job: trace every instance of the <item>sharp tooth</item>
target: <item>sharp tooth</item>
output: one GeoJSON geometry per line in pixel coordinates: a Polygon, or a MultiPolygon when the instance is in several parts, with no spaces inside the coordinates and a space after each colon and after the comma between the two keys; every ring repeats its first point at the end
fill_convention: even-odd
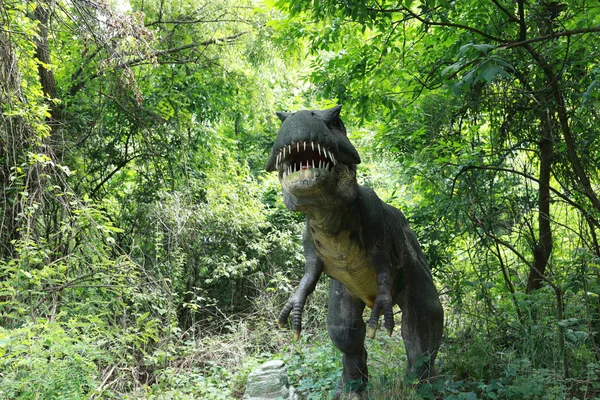
{"type": "Polygon", "coordinates": [[[330,164],[331,163],[327,162],[325,168],[325,169],[329,170],[329,166],[330,164]]]}
{"type": "Polygon", "coordinates": [[[314,150],[314,142],[311,141],[311,145],[313,152],[314,150]]]}
{"type": "Polygon", "coordinates": [[[296,145],[297,148],[297,152],[299,152],[299,143],[298,141],[296,145]]]}
{"type": "Polygon", "coordinates": [[[334,166],[337,165],[337,162],[334,155],[332,154],[334,153],[330,153],[332,161],[333,161],[334,166]]]}
{"type": "Polygon", "coordinates": [[[292,144],[288,145],[288,153],[291,154],[291,145],[292,144]]]}
{"type": "Polygon", "coordinates": [[[315,166],[315,163],[313,158],[312,163],[312,167],[314,170],[315,166]]]}
{"type": "Polygon", "coordinates": [[[306,142],[307,141],[303,142],[303,150],[306,151],[306,142]]]}
{"type": "Polygon", "coordinates": [[[283,158],[287,157],[286,156],[286,152],[285,154],[286,148],[284,145],[283,150],[283,158]]]}
{"type": "Polygon", "coordinates": [[[321,148],[319,143],[317,144],[318,148],[319,155],[321,155],[321,148]]]}
{"type": "Polygon", "coordinates": [[[322,168],[322,162],[323,161],[319,160],[318,168],[322,168]]]}

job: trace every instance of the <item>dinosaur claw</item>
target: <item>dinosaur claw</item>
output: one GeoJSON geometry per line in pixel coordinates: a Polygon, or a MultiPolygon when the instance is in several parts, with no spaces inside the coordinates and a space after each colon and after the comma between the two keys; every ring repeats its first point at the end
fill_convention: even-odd
{"type": "Polygon", "coordinates": [[[279,329],[284,330],[282,329],[286,329],[286,324],[280,321],[278,324],[279,325],[279,329]]]}
{"type": "Polygon", "coordinates": [[[392,337],[390,336],[392,336],[393,329],[387,329],[388,336],[392,337]]]}
{"type": "Polygon", "coordinates": [[[297,341],[300,339],[300,331],[295,331],[294,334],[294,340],[297,341]]]}
{"type": "Polygon", "coordinates": [[[374,339],[376,334],[376,328],[372,327],[369,327],[369,337],[372,339],[374,339]]]}

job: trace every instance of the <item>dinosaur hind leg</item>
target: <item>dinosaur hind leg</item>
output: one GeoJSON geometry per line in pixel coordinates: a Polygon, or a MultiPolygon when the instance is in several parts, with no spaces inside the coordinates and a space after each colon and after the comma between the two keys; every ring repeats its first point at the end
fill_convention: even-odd
{"type": "Polygon", "coordinates": [[[344,392],[359,393],[363,391],[368,380],[367,355],[364,343],[366,328],[362,315],[365,305],[363,301],[353,296],[349,292],[339,281],[331,279],[330,286],[327,323],[329,336],[334,344],[343,354],[343,372],[340,384],[338,388],[338,396],[344,392]]]}
{"type": "Polygon", "coordinates": [[[407,287],[401,292],[399,302],[402,312],[402,333],[408,360],[407,375],[413,375],[420,380],[428,379],[435,376],[434,362],[440,345],[443,329],[443,312],[437,291],[430,279],[424,279],[420,284],[407,287]]]}

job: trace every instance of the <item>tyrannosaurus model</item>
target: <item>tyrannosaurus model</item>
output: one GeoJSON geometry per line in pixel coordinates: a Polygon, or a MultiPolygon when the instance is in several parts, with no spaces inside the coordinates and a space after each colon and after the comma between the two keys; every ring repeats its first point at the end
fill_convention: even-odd
{"type": "Polygon", "coordinates": [[[366,304],[372,309],[368,323],[370,338],[374,337],[380,315],[384,314],[384,326],[390,336],[394,327],[393,305],[398,303],[402,312],[402,333],[408,359],[407,373],[413,373],[418,379],[427,379],[434,374],[433,366],[440,343],[443,329],[443,310],[426,260],[416,238],[403,214],[395,208],[381,201],[372,189],[356,184],[356,165],[360,163],[360,157],[347,137],[344,125],[340,118],[341,105],[330,109],[312,111],[304,110],[293,113],[277,113],[282,123],[266,167],[266,171],[277,171],[282,186],[284,203],[288,209],[306,214],[306,224],[303,237],[305,272],[296,291],[286,304],[280,315],[279,324],[284,327],[290,314],[296,339],[300,336],[302,312],[307,296],[313,292],[322,272],[331,277],[327,322],[330,339],[343,354],[343,373],[338,389],[338,396],[347,391],[356,394],[363,393],[368,378],[367,355],[364,344],[366,326],[362,316],[366,304]]]}

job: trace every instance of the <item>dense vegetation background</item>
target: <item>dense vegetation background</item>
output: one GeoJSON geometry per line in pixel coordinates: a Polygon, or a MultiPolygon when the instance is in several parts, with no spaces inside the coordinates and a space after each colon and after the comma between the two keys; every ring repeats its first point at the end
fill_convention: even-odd
{"type": "Polygon", "coordinates": [[[299,240],[303,216],[285,211],[276,179],[261,170],[279,125],[274,111],[343,105],[343,116],[365,161],[359,167],[359,180],[405,212],[428,255],[446,310],[446,331],[439,359],[440,380],[414,388],[404,378],[405,355],[399,333],[369,341],[372,398],[523,399],[600,398],[600,89],[600,5],[597,0],[367,1],[138,0],[0,0],[0,397],[32,399],[130,398],[231,399],[242,395],[247,374],[265,359],[282,358],[288,363],[291,381],[307,399],[327,398],[340,374],[339,356],[327,339],[325,324],[326,278],[312,298],[305,313],[305,334],[299,343],[274,328],[277,314],[303,271],[299,240]]]}

